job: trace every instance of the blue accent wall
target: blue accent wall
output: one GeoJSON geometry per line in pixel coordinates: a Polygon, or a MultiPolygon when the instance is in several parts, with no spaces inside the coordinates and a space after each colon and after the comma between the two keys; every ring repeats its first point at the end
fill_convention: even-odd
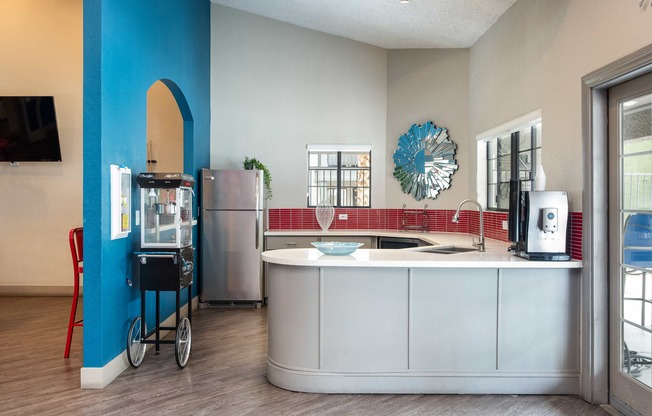
{"type": "MultiPolygon", "coordinates": [[[[210,0],[84,0],[84,146],[83,201],[84,251],[84,367],[102,367],[125,350],[129,322],[140,313],[140,292],[126,284],[127,263],[131,253],[139,248],[139,228],[132,220],[132,232],[126,239],[110,240],[110,181],[109,168],[111,164],[125,165],[133,171],[132,219],[139,208],[140,197],[135,175],[146,170],[146,103],[148,88],[159,79],[170,89],[178,104],[184,121],[184,170],[198,179],[201,168],[209,166],[210,92],[210,0]]],[[[162,296],[162,318],[174,312],[174,292],[162,296]]],[[[198,204],[195,199],[194,213],[196,218],[198,204]]],[[[185,290],[181,299],[188,299],[185,290]]]]}

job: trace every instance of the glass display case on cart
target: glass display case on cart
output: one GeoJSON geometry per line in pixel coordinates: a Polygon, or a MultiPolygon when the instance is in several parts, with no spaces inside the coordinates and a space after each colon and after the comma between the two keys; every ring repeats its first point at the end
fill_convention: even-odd
{"type": "Polygon", "coordinates": [[[189,175],[184,174],[142,173],[136,178],[141,188],[141,213],[142,217],[141,230],[141,248],[172,248],[176,249],[192,246],[192,203],[194,179],[189,175]]]}

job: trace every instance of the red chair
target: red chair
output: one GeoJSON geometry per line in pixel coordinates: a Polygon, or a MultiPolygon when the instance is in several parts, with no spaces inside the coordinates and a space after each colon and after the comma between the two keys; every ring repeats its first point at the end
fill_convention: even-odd
{"type": "Polygon", "coordinates": [[[66,343],[64,358],[68,358],[70,352],[73,330],[75,326],[83,326],[83,319],[76,320],[76,315],[80,283],[80,274],[83,274],[83,228],[72,228],[69,233],[69,241],[73,264],[74,272],[74,290],[66,343]]]}

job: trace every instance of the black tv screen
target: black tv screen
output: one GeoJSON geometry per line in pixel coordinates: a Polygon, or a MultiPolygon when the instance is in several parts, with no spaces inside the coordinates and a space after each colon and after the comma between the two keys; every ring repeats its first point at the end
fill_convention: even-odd
{"type": "Polygon", "coordinates": [[[53,96],[0,96],[0,161],[13,162],[30,161],[61,161],[61,155],[54,100],[53,96]]]}

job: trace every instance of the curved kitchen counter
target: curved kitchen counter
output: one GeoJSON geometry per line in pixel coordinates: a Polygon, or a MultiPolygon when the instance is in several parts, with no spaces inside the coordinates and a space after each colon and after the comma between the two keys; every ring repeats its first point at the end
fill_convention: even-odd
{"type": "MultiPolygon", "coordinates": [[[[534,262],[512,257],[505,251],[503,243],[488,241],[487,253],[470,252],[446,255],[419,252],[420,249],[388,250],[360,249],[349,256],[326,256],[313,249],[276,250],[264,252],[263,259],[268,265],[268,353],[267,377],[272,384],[294,391],[338,393],[460,393],[497,394],[577,394],[579,390],[579,352],[580,262],[534,262]]],[[[436,243],[470,246],[470,235],[432,234],[427,235],[436,243]]]]}
{"type": "Polygon", "coordinates": [[[574,260],[561,262],[545,261],[530,261],[513,256],[509,253],[488,248],[485,253],[471,252],[448,254],[441,254],[426,252],[427,248],[420,248],[416,249],[387,250],[373,249],[360,249],[348,256],[325,256],[316,249],[287,249],[267,251],[262,254],[262,258],[266,263],[299,266],[330,267],[398,267],[421,268],[469,268],[564,269],[577,269],[582,267],[582,262],[574,260]]]}
{"type": "MultiPolygon", "coordinates": [[[[432,247],[421,247],[396,250],[365,249],[364,247],[347,256],[325,256],[316,249],[286,249],[266,251],[262,255],[262,260],[268,263],[301,266],[332,267],[400,267],[421,268],[425,267],[450,268],[528,268],[557,269],[582,268],[582,262],[575,260],[561,262],[547,261],[532,261],[513,256],[507,251],[505,243],[487,239],[485,253],[474,251],[444,255],[425,251],[432,247]]],[[[431,243],[433,247],[444,246],[471,247],[472,236],[468,234],[440,233],[408,233],[385,231],[376,231],[372,236],[382,236],[406,238],[418,238],[431,243]]],[[[369,236],[371,231],[354,231],[321,233],[320,232],[287,232],[265,233],[269,235],[322,236],[334,237],[341,236],[369,236]]]]}

